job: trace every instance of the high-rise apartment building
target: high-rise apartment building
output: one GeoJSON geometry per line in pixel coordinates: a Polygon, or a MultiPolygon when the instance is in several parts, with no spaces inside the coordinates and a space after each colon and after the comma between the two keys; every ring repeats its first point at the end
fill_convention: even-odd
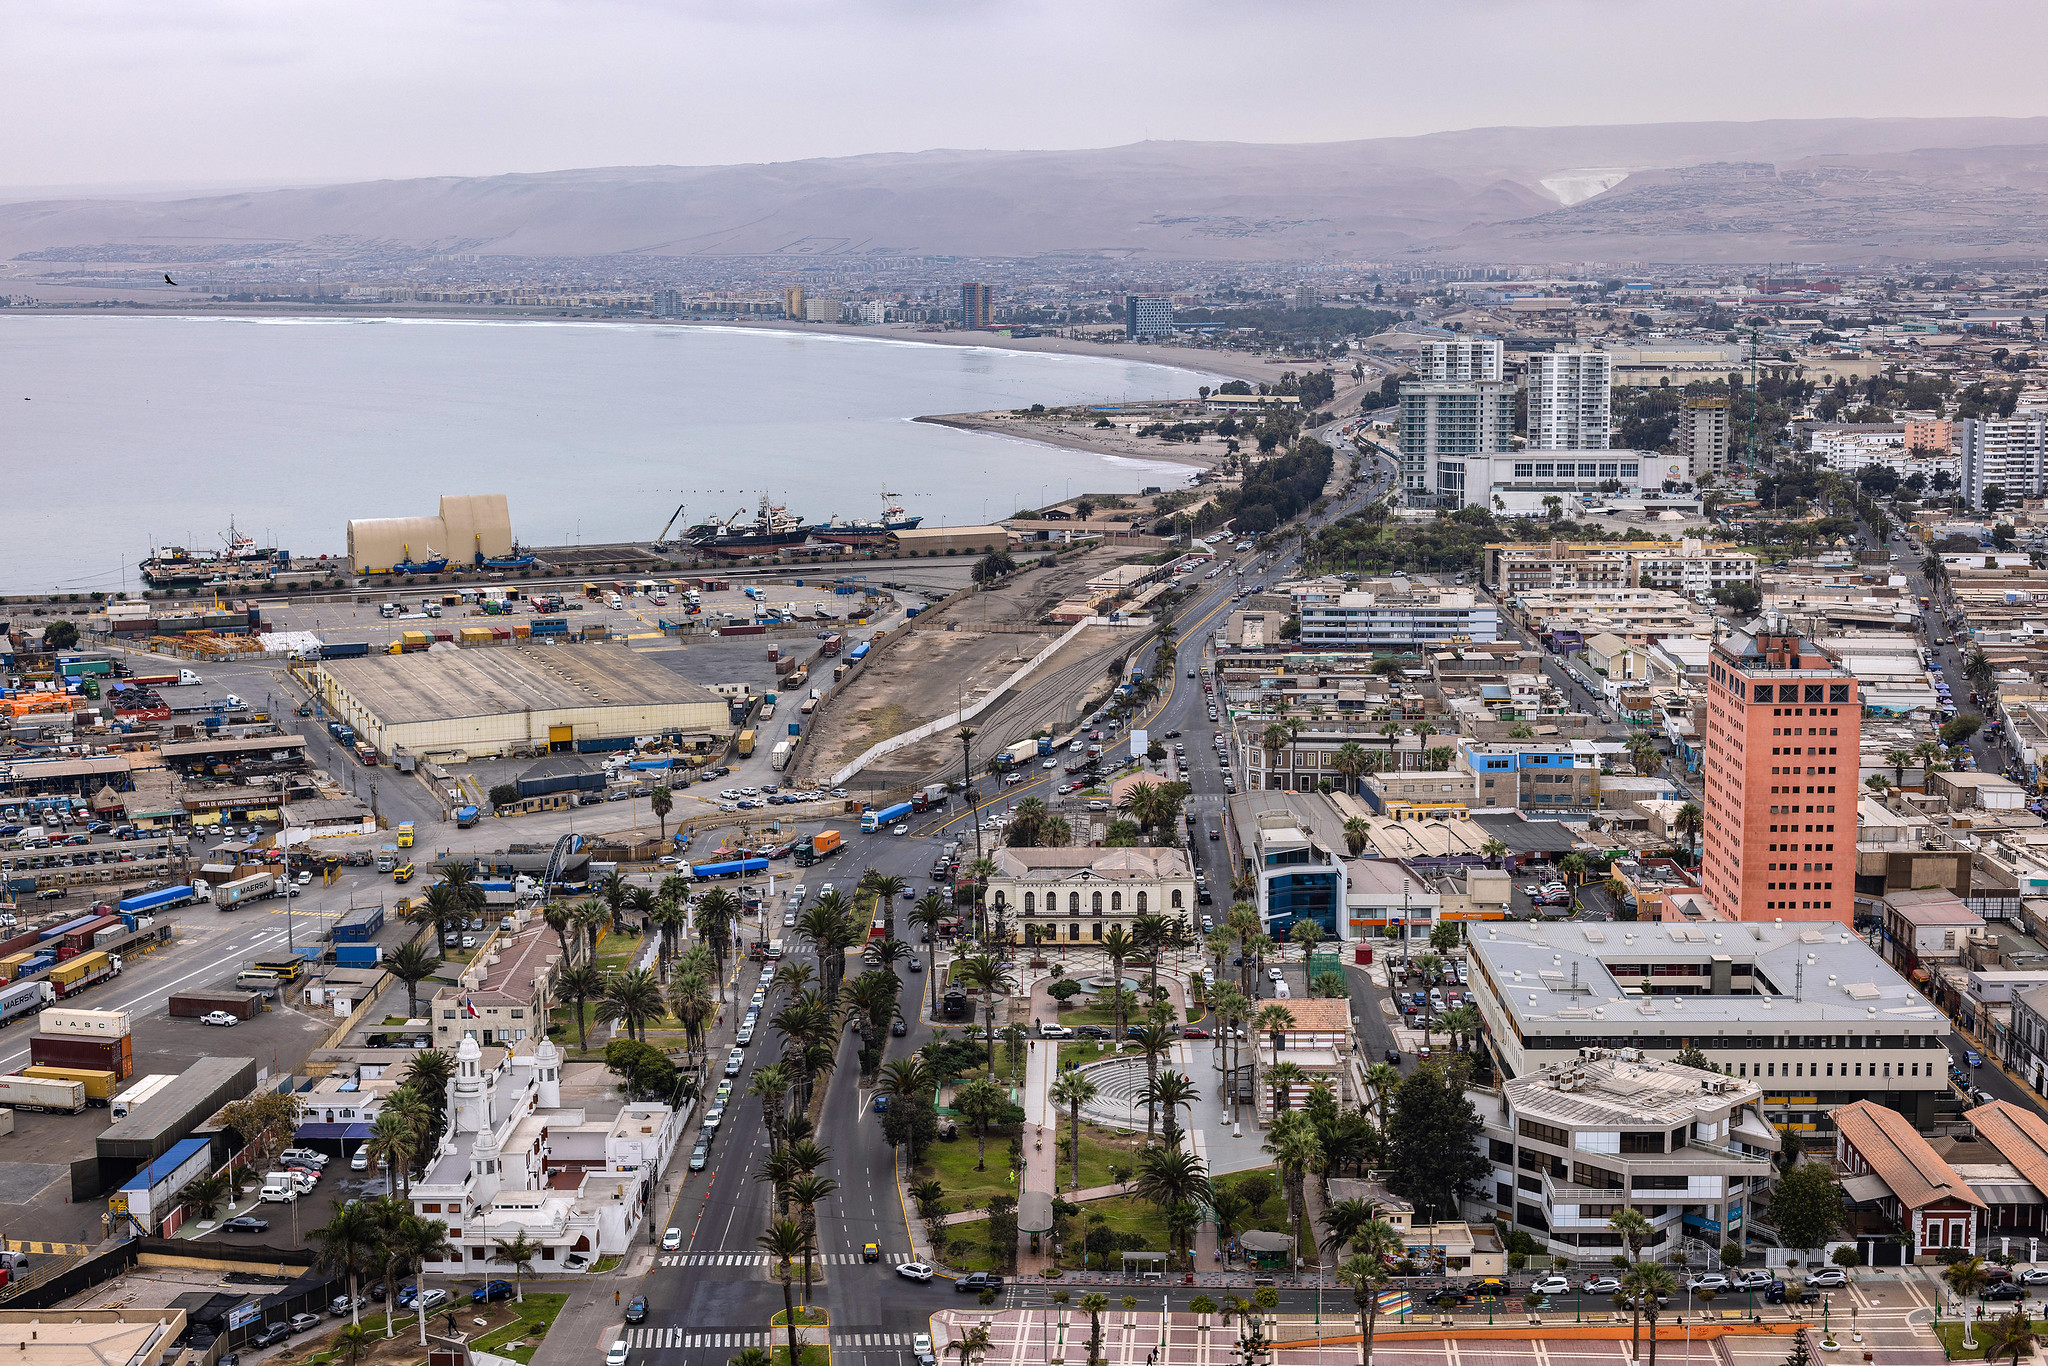
{"type": "Polygon", "coordinates": [[[1861,705],[1854,676],[1810,643],[1767,618],[1754,633],[1739,631],[1715,642],[1709,664],[1702,863],[1707,901],[1721,917],[1747,921],[1828,919],[1853,924],[1861,705]]]}
{"type": "Polygon", "coordinates": [[[992,319],[991,287],[987,283],[969,282],[961,285],[961,308],[962,326],[967,329],[984,329],[990,326],[992,319]]]}
{"type": "Polygon", "coordinates": [[[2048,416],[2040,412],[2021,412],[2008,419],[1962,419],[1956,423],[1957,444],[1960,456],[1962,489],[1970,507],[1982,507],[1985,489],[1995,487],[2002,491],[2004,503],[2010,505],[2025,497],[2040,496],[2048,473],[2048,416]]]}
{"type": "Polygon", "coordinates": [[[1588,450],[1609,448],[1612,434],[1611,405],[1612,359],[1606,352],[1591,350],[1564,350],[1530,356],[1527,365],[1528,399],[1527,433],[1531,450],[1588,450]]]}
{"type": "Polygon", "coordinates": [[[784,318],[801,321],[805,319],[805,291],[803,285],[792,285],[785,288],[784,296],[784,318]]]}
{"type": "Polygon", "coordinates": [[[1134,338],[1171,335],[1174,330],[1172,299],[1170,295],[1128,295],[1126,301],[1126,320],[1127,336],[1134,338]]]}
{"type": "Polygon", "coordinates": [[[1504,379],[1504,344],[1498,339],[1473,336],[1430,341],[1424,344],[1416,359],[1417,378],[1423,381],[1454,382],[1498,381],[1504,379]]]}
{"type": "Polygon", "coordinates": [[[1433,498],[1454,509],[1466,503],[1466,461],[1469,457],[1506,452],[1513,433],[1515,385],[1508,381],[1423,381],[1403,382],[1399,395],[1402,490],[1413,498],[1433,498]]]}
{"type": "Polygon", "coordinates": [[[1686,397],[1678,414],[1675,438],[1678,454],[1687,465],[1688,477],[1693,480],[1724,474],[1728,468],[1730,444],[1730,399],[1725,396],[1686,397]]]}

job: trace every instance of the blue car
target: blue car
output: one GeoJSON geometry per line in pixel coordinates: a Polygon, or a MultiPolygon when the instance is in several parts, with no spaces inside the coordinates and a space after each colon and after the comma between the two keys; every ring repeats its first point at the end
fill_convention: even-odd
{"type": "Polygon", "coordinates": [[[485,1303],[513,1298],[514,1289],[511,1282],[500,1278],[487,1281],[472,1292],[472,1303],[485,1303]]]}
{"type": "Polygon", "coordinates": [[[1966,1049],[1965,1056],[1967,1065],[1972,1068],[1976,1068],[1981,1066],[1981,1058],[1978,1052],[1973,1049],[1966,1049]]]}
{"type": "Polygon", "coordinates": [[[889,1096],[877,1094],[873,1100],[873,1111],[878,1114],[887,1112],[889,1108],[889,1096]]]}

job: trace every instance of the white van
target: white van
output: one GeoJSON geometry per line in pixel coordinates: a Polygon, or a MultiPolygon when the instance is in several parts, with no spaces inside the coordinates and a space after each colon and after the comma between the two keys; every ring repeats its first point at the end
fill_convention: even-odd
{"type": "Polygon", "coordinates": [[[259,1195],[260,1200],[266,1202],[289,1203],[296,1201],[300,1193],[299,1185],[291,1172],[271,1172],[266,1174],[259,1195]]]}

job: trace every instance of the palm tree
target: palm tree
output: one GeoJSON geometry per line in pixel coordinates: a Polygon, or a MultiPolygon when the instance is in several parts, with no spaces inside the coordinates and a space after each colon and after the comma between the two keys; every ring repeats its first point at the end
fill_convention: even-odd
{"type": "Polygon", "coordinates": [[[1200,1089],[1189,1077],[1169,1069],[1150,1079],[1141,1095],[1148,1105],[1148,1113],[1153,1110],[1163,1111],[1162,1137],[1167,1148],[1178,1146],[1182,1131],[1177,1114],[1182,1107],[1191,1107],[1199,1097],[1200,1089]]]}
{"type": "Polygon", "coordinates": [[[644,1031],[648,1021],[663,1017],[665,1010],[660,984],[652,970],[640,969],[627,973],[613,973],[608,976],[596,1012],[596,1020],[601,1023],[620,1021],[627,1027],[629,1038],[644,1041],[644,1031]]]}
{"type": "Polygon", "coordinates": [[[975,953],[961,958],[956,965],[958,978],[962,984],[981,993],[983,999],[989,1070],[994,1071],[993,1050],[995,1038],[994,1013],[994,998],[999,993],[1006,994],[1015,988],[1015,980],[1008,964],[995,954],[975,953]]]}
{"type": "Polygon", "coordinates": [[[1357,780],[1368,768],[1365,748],[1354,741],[1347,741],[1332,756],[1331,763],[1346,780],[1345,792],[1356,792],[1357,780]]]}
{"type": "Polygon", "coordinates": [[[1286,727],[1277,722],[1266,727],[1260,736],[1259,743],[1268,756],[1268,774],[1273,787],[1278,787],[1277,773],[1280,754],[1286,749],[1291,737],[1286,727]]]}
{"type": "Polygon", "coordinates": [[[1357,1251],[1339,1266],[1334,1278],[1352,1289],[1361,1329],[1360,1366],[1370,1366],[1381,1289],[1388,1283],[1387,1260],[1401,1250],[1401,1239],[1386,1220],[1373,1219],[1360,1226],[1352,1241],[1357,1251]]]}
{"type": "Polygon", "coordinates": [[[679,970],[670,983],[666,998],[668,1012],[681,1023],[685,1032],[687,1045],[693,1051],[702,1050],[704,1027],[716,1009],[711,987],[705,976],[696,972],[679,970]]]}
{"type": "Polygon", "coordinates": [[[360,1203],[337,1210],[326,1225],[313,1231],[312,1237],[317,1246],[317,1264],[324,1270],[347,1275],[351,1300],[351,1323],[360,1324],[359,1281],[361,1271],[378,1257],[379,1234],[370,1211],[360,1203]]]}
{"type": "Polygon", "coordinates": [[[409,1187],[410,1166],[419,1146],[420,1137],[415,1128],[415,1120],[400,1111],[395,1111],[387,1105],[381,1109],[372,1122],[370,1136],[367,1141],[370,1152],[369,1161],[373,1163],[381,1159],[389,1164],[391,1194],[397,1195],[401,1189],[400,1174],[402,1169],[407,1175],[405,1185],[409,1187]]]}
{"type": "Polygon", "coordinates": [[[587,947],[586,961],[594,961],[600,938],[611,923],[610,911],[602,901],[586,898],[575,906],[570,912],[572,921],[583,933],[587,947]]]}
{"type": "Polygon", "coordinates": [[[2024,1313],[2016,1309],[2009,1314],[1995,1319],[1988,1324],[1984,1346],[1985,1360],[1990,1361],[2002,1357],[2011,1357],[2012,1366],[2017,1366],[2021,1356],[2032,1352],[2041,1339],[2024,1313]]]}
{"type": "Polygon", "coordinates": [[[951,1108],[970,1120],[976,1138],[977,1152],[976,1171],[985,1170],[985,1140],[989,1124],[1008,1109],[1010,1102],[1007,1089],[984,1078],[976,1078],[955,1087],[951,1108]]]}
{"type": "Polygon", "coordinates": [[[804,1303],[808,1306],[813,1278],[813,1261],[817,1235],[817,1205],[839,1190],[839,1183],[829,1178],[807,1173],[788,1183],[786,1194],[789,1201],[795,1206],[806,1237],[804,1252],[804,1303]]]}
{"type": "MultiPolygon", "coordinates": [[[[387,1158],[397,1190],[408,1192],[414,1169],[420,1156],[428,1151],[438,1142],[441,1126],[441,1109],[445,1107],[445,1091],[440,1108],[433,1105],[410,1084],[392,1092],[378,1112],[378,1120],[391,1115],[394,1128],[402,1128],[412,1139],[402,1179],[399,1174],[399,1161],[396,1157],[387,1158]]],[[[373,1120],[372,1140],[378,1132],[373,1120]]]]}
{"type": "Polygon", "coordinates": [[[1704,812],[1698,803],[1689,801],[1682,806],[1673,822],[1674,828],[1688,840],[1696,868],[1700,862],[1699,839],[1704,827],[1704,812]]]}
{"type": "Polygon", "coordinates": [[[729,1358],[728,1366],[772,1366],[770,1353],[760,1348],[747,1348],[729,1358]]]}
{"type": "Polygon", "coordinates": [[[430,948],[415,942],[407,942],[399,947],[385,965],[391,973],[405,984],[408,992],[409,1018],[417,1018],[419,1014],[417,992],[418,984],[432,976],[441,962],[440,956],[430,948]]]}
{"type": "Polygon", "coordinates": [[[750,1077],[747,1095],[762,1099],[764,1127],[770,1139],[771,1150],[780,1146],[782,1138],[784,1100],[793,1082],[793,1075],[786,1062],[779,1060],[757,1068],[750,1077]]]}
{"type": "MultiPolygon", "coordinates": [[[[1133,1193],[1155,1204],[1163,1211],[1181,1204],[1196,1204],[1207,1200],[1211,1192],[1205,1165],[1197,1155],[1186,1149],[1150,1146],[1141,1151],[1133,1193]]],[[[1176,1236],[1171,1251],[1177,1255],[1184,1249],[1176,1236]]]]}
{"type": "Polygon", "coordinates": [[[808,1257],[812,1244],[800,1223],[785,1218],[775,1222],[755,1241],[771,1256],[771,1263],[783,1289],[790,1366],[800,1366],[802,1359],[797,1336],[797,1316],[792,1287],[792,1266],[798,1257],[808,1257]]]}
{"type": "Polygon", "coordinates": [[[588,1001],[601,997],[606,987],[607,976],[592,964],[567,968],[557,975],[556,990],[562,998],[574,1004],[580,1051],[587,1051],[587,1027],[588,1019],[586,1008],[588,1001]]]}
{"type": "Polygon", "coordinates": [[[1070,1117],[1071,1175],[1072,1188],[1080,1189],[1080,1114],[1082,1106],[1093,1100],[1097,1093],[1097,1086],[1082,1072],[1071,1071],[1062,1074],[1049,1090],[1048,1097],[1053,1103],[1067,1107],[1070,1117]]]}
{"type": "Polygon", "coordinates": [[[685,905],[677,898],[664,895],[657,900],[647,917],[649,924],[659,933],[658,961],[662,974],[666,977],[669,960],[674,954],[675,946],[687,929],[689,914],[685,905]]]}
{"type": "Polygon", "coordinates": [[[674,799],[671,791],[666,785],[659,785],[652,789],[649,799],[651,812],[658,818],[661,840],[666,841],[666,819],[673,809],[674,799]]]}
{"type": "Polygon", "coordinates": [[[1649,1242],[1653,1229],[1647,1217],[1631,1206],[1622,1206],[1608,1220],[1608,1227],[1620,1236],[1627,1251],[1628,1260],[1632,1262],[1638,1260],[1641,1248],[1649,1242]]]}
{"type": "MultiPolygon", "coordinates": [[[[1125,963],[1137,954],[1137,945],[1129,933],[1121,924],[1112,926],[1097,946],[1107,957],[1112,978],[1120,987],[1125,963]]],[[[1123,1037],[1125,1021],[1124,1013],[1120,1007],[1115,1011],[1114,1030],[1119,1041],[1123,1037]]]]}
{"type": "Polygon", "coordinates": [[[1657,1349],[1655,1330],[1660,1298],[1669,1296],[1676,1288],[1675,1278],[1664,1266],[1653,1262],[1636,1262],[1621,1276],[1621,1293],[1630,1307],[1632,1316],[1632,1357],[1640,1359],[1640,1323],[1647,1318],[1651,1328],[1650,1364],[1654,1366],[1657,1349]]]}
{"type": "MultiPolygon", "coordinates": [[[[1159,1024],[1149,1024],[1137,1028],[1129,1039],[1143,1054],[1147,1071],[1146,1088],[1150,1088],[1157,1080],[1159,1060],[1170,1052],[1176,1040],[1175,1035],[1159,1024]]],[[[1157,1119],[1156,1107],[1148,1104],[1146,1140],[1149,1144],[1153,1138],[1157,1119]]]]}
{"type": "Polygon", "coordinates": [[[1298,1247],[1304,1242],[1302,1225],[1305,1214],[1305,1179],[1322,1159],[1322,1149],[1313,1124],[1306,1115],[1296,1111],[1287,1111],[1276,1115],[1263,1148],[1274,1156],[1288,1193],[1290,1224],[1298,1247]]]}
{"type": "Polygon", "coordinates": [[[908,924],[918,928],[923,932],[926,940],[927,960],[926,965],[931,995],[931,1010],[936,1012],[939,1000],[938,992],[939,986],[936,970],[936,928],[940,922],[951,917],[953,908],[948,897],[934,887],[917,900],[906,918],[908,924]]]}
{"type": "Polygon", "coordinates": [[[962,1337],[948,1342],[945,1350],[947,1354],[957,1356],[959,1366],[973,1366],[976,1361],[985,1359],[992,1346],[992,1336],[986,1324],[977,1324],[967,1330],[962,1337]]]}
{"type": "Polygon", "coordinates": [[[1505,842],[1496,837],[1490,836],[1481,846],[1480,853],[1496,868],[1501,867],[1504,860],[1511,851],[1505,842]]]}
{"type": "MultiPolygon", "coordinates": [[[[1942,1274],[1950,1289],[1960,1301],[1965,1301],[1979,1294],[1988,1282],[1989,1277],[1984,1258],[1973,1256],[1958,1261],[1947,1267],[1942,1274]]],[[[1963,1313],[1965,1333],[1963,1343],[1964,1349],[1974,1349],[1975,1345],[1971,1333],[1971,1322],[1968,1312],[1963,1313]]]]}
{"type": "MultiPolygon", "coordinates": [[[[402,1222],[387,1238],[396,1247],[402,1249],[403,1259],[413,1274],[416,1304],[424,1292],[423,1277],[425,1262],[459,1259],[461,1251],[447,1240],[447,1224],[441,1220],[412,1216],[402,1222]]],[[[419,1312],[420,1346],[426,1347],[426,1313],[422,1308],[419,1312]]],[[[390,1298],[394,1301],[397,1297],[394,1292],[390,1298]]]]}
{"type": "Polygon", "coordinates": [[[1088,1366],[1101,1366],[1104,1361],[1102,1350],[1102,1331],[1101,1314],[1108,1306],[1107,1297],[1099,1293],[1091,1293],[1080,1297],[1079,1307],[1089,1315],[1090,1329],[1088,1344],[1088,1366]]]}
{"type": "Polygon", "coordinates": [[[371,1330],[356,1319],[340,1330],[335,1339],[335,1349],[347,1366],[355,1366],[369,1346],[371,1330]]]}
{"type": "Polygon", "coordinates": [[[1388,1128],[1390,1111],[1395,1091],[1404,1079],[1398,1068],[1385,1062],[1378,1062],[1367,1071],[1365,1078],[1366,1084],[1372,1089],[1379,1127],[1383,1133],[1388,1128]]]}
{"type": "Polygon", "coordinates": [[[1265,1071],[1265,1083],[1272,1093],[1272,1107],[1276,1117],[1292,1110],[1292,1089],[1304,1080],[1307,1074],[1299,1065],[1292,1062],[1283,1061],[1268,1066],[1265,1071]]]}
{"type": "Polygon", "coordinates": [[[541,1251],[541,1246],[528,1238],[523,1229],[510,1239],[493,1239],[493,1259],[507,1263],[512,1268],[515,1288],[515,1303],[523,1304],[523,1276],[531,1271],[531,1264],[541,1251]]]}

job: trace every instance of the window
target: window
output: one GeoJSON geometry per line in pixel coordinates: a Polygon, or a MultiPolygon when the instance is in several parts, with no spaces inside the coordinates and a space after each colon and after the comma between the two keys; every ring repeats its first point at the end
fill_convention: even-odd
{"type": "Polygon", "coordinates": [[[1103,910],[1103,897],[1100,891],[1092,892],[1091,899],[1091,909],[1093,914],[1100,915],[1103,910]]]}
{"type": "Polygon", "coordinates": [[[1120,891],[1112,891],[1110,895],[1110,909],[1113,911],[1121,911],[1122,907],[1122,897],[1120,891]]]}
{"type": "Polygon", "coordinates": [[[1135,906],[1136,912],[1141,915],[1146,914],[1148,910],[1148,893],[1141,890],[1136,893],[1135,906]]]}
{"type": "Polygon", "coordinates": [[[1029,915],[1034,914],[1034,909],[1035,893],[1028,891],[1024,893],[1023,902],[1024,914],[1029,915]]]}
{"type": "Polygon", "coordinates": [[[1099,942],[1103,937],[1103,925],[1099,922],[1092,924],[1092,938],[1099,942]]]}
{"type": "Polygon", "coordinates": [[[1555,466],[1551,463],[1536,463],[1534,477],[1541,478],[1549,478],[1555,476],[1555,466]]]}
{"type": "Polygon", "coordinates": [[[1631,479],[1638,477],[1639,471],[1639,463],[1631,462],[1623,462],[1620,467],[1620,478],[1631,479]]]}
{"type": "Polygon", "coordinates": [[[1571,1136],[1569,1130],[1526,1119],[1518,1121],[1518,1132],[1521,1136],[1562,1148],[1569,1148],[1571,1144],[1571,1136]]]}
{"type": "Polygon", "coordinates": [[[1533,477],[1534,467],[1532,463],[1523,462],[1514,465],[1514,474],[1516,478],[1525,479],[1533,477]]]}
{"type": "Polygon", "coordinates": [[[1183,902],[1183,892],[1179,889],[1174,889],[1171,893],[1171,902],[1170,904],[1172,909],[1184,909],[1183,902]]]}
{"type": "Polygon", "coordinates": [[[1069,895],[1069,913],[1077,916],[1080,912],[1080,896],[1078,892],[1071,892],[1069,895]]]}

